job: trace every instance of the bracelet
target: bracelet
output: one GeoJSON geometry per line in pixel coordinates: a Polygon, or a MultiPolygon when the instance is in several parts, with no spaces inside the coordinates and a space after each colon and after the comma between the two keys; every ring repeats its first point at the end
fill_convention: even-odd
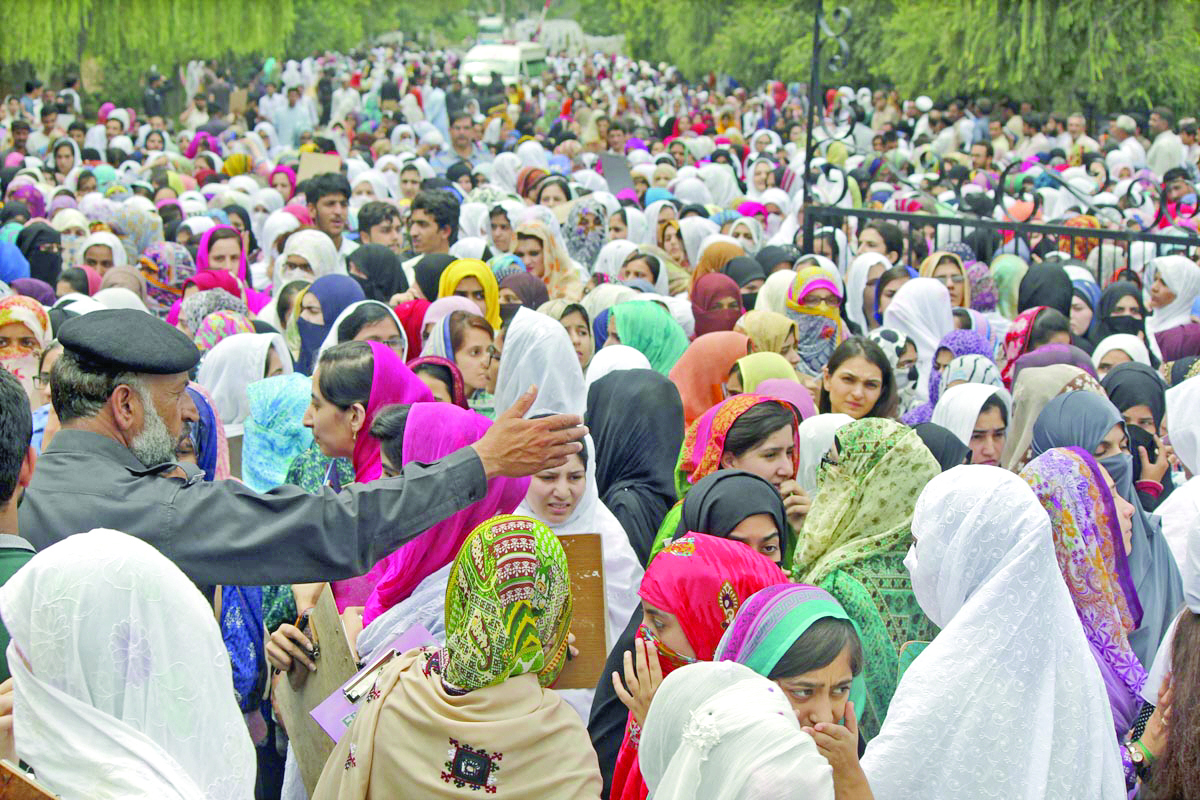
{"type": "Polygon", "coordinates": [[[1157,757],[1145,746],[1142,743],[1140,739],[1133,743],[1141,752],[1143,756],[1145,764],[1149,767],[1153,767],[1157,761],[1157,757]]]}

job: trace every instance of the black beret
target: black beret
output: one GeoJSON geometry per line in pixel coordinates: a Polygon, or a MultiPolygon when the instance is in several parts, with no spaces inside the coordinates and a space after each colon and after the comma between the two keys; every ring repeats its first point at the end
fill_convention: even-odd
{"type": "Polygon", "coordinates": [[[58,337],[64,348],[88,363],[105,368],[145,374],[171,375],[190,371],[199,361],[200,352],[189,338],[179,330],[143,311],[128,309],[97,310],[64,322],[58,337]]]}

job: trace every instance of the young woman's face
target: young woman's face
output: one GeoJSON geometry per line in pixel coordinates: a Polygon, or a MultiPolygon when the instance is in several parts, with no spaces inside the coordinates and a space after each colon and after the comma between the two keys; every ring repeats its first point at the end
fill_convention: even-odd
{"type": "Polygon", "coordinates": [[[1098,376],[1103,379],[1111,369],[1120,364],[1131,362],[1132,360],[1128,353],[1123,350],[1117,349],[1112,349],[1105,354],[1101,359],[1097,369],[1098,376]]]}
{"type": "Polygon", "coordinates": [[[827,666],[795,676],[779,678],[776,682],[784,692],[801,726],[812,726],[818,723],[840,723],[844,720],[846,707],[854,677],[851,667],[851,647],[849,643],[837,657],[827,666]]]}
{"type": "Polygon", "coordinates": [[[551,526],[559,525],[566,522],[579,504],[586,487],[586,468],[580,456],[577,454],[570,457],[564,466],[542,471],[531,477],[527,498],[535,516],[540,520],[551,526]]]}
{"type": "Polygon", "coordinates": [[[403,357],[404,342],[401,333],[394,320],[389,317],[385,317],[363,326],[354,337],[354,341],[375,342],[386,345],[399,355],[403,357]]]}
{"type": "Polygon", "coordinates": [[[270,182],[271,187],[277,190],[285,200],[289,199],[291,195],[291,185],[286,175],[280,173],[271,177],[270,182]]]}
{"type": "Polygon", "coordinates": [[[728,535],[728,539],[743,543],[755,551],[769,558],[777,564],[782,562],[782,554],[780,546],[780,533],[774,518],[768,513],[761,513],[749,516],[740,522],[728,535]]]}
{"type": "Polygon", "coordinates": [[[751,252],[755,245],[754,237],[747,224],[734,224],[731,229],[731,236],[739,242],[747,253],[751,252]]]}
{"type": "Polygon", "coordinates": [[[625,220],[620,216],[614,214],[609,220],[608,226],[609,240],[612,241],[628,239],[628,229],[625,220]]]}
{"type": "Polygon", "coordinates": [[[999,466],[1006,441],[1007,428],[1001,410],[995,407],[991,407],[979,415],[973,428],[969,445],[972,452],[972,464],[999,466]]]}
{"type": "Polygon", "coordinates": [[[883,375],[878,367],[860,354],[844,361],[832,374],[825,368],[822,378],[823,386],[829,397],[831,412],[847,414],[855,419],[860,419],[868,415],[878,401],[883,391],[883,375]]]}
{"type": "Polygon", "coordinates": [[[934,269],[932,277],[941,282],[945,285],[950,295],[951,305],[955,307],[962,307],[965,295],[964,287],[965,279],[963,272],[953,260],[944,259],[934,269]]]}
{"type": "Polygon", "coordinates": [[[94,269],[102,275],[114,266],[114,259],[111,246],[103,245],[91,245],[83,254],[83,261],[85,265],[94,269]]]}
{"type": "Polygon", "coordinates": [[[653,285],[656,282],[654,276],[649,264],[643,259],[638,258],[627,262],[622,266],[618,277],[621,282],[625,282],[636,279],[645,281],[653,285]]]}
{"type": "Polygon", "coordinates": [[[348,458],[353,455],[357,435],[365,419],[365,408],[360,404],[355,404],[345,410],[327,401],[321,393],[319,383],[321,369],[319,366],[312,376],[312,387],[310,403],[303,418],[303,424],[312,430],[314,440],[326,456],[333,458],[343,457],[348,458]]]}
{"type": "Polygon", "coordinates": [[[1172,303],[1176,298],[1176,294],[1162,281],[1161,277],[1156,277],[1150,288],[1150,306],[1154,309],[1160,309],[1165,307],[1172,303]]]}
{"type": "Polygon", "coordinates": [[[1157,435],[1161,433],[1156,428],[1154,417],[1150,407],[1146,404],[1137,404],[1126,409],[1121,415],[1128,426],[1136,426],[1144,430],[1151,435],[1157,435]]]}
{"type": "Polygon", "coordinates": [[[564,204],[569,201],[561,186],[557,183],[551,183],[544,187],[539,195],[539,204],[551,208],[564,204]]]}
{"type": "Polygon", "coordinates": [[[643,600],[642,604],[643,612],[643,625],[652,632],[658,641],[681,656],[695,659],[696,653],[688,641],[678,619],[675,615],[655,607],[643,600]]]}
{"type": "Polygon", "coordinates": [[[1121,496],[1116,487],[1113,479],[1105,467],[1099,467],[1115,506],[1125,554],[1129,555],[1132,548],[1132,520],[1136,510],[1132,504],[1121,496]]]}
{"type": "Polygon", "coordinates": [[[81,196],[97,190],[98,183],[94,176],[86,176],[79,179],[77,185],[78,194],[81,196]]]}
{"type": "Polygon", "coordinates": [[[885,309],[889,306],[898,290],[911,279],[908,277],[901,277],[893,280],[886,284],[881,290],[878,308],[878,312],[882,315],[885,309]]]}
{"type": "Polygon", "coordinates": [[[283,367],[282,360],[278,351],[275,347],[271,347],[268,352],[264,372],[264,378],[269,378],[281,375],[283,374],[283,367]]]}
{"type": "Polygon", "coordinates": [[[65,144],[56,149],[54,154],[56,169],[59,173],[65,176],[74,166],[74,150],[65,144]]]}
{"type": "Polygon", "coordinates": [[[492,345],[492,337],[478,328],[468,327],[461,346],[454,354],[454,360],[462,373],[466,391],[468,395],[488,385],[488,370],[491,360],[488,347],[492,345]]]}
{"type": "Polygon", "coordinates": [[[1140,320],[1143,316],[1140,307],[1136,298],[1131,295],[1126,295],[1118,299],[1111,313],[1112,317],[1130,316],[1140,320]]]}
{"type": "Polygon", "coordinates": [[[539,239],[532,237],[524,237],[518,236],[517,243],[514,253],[525,265],[528,272],[539,278],[544,278],[543,247],[542,243],[539,239]]]}
{"type": "Polygon", "coordinates": [[[768,176],[771,172],[770,166],[765,161],[756,163],[752,173],[753,181],[755,189],[761,192],[768,188],[768,176]]]}
{"type": "Polygon", "coordinates": [[[684,266],[688,265],[686,254],[678,231],[673,227],[667,227],[664,232],[662,246],[675,263],[684,266]]]}
{"type": "Polygon", "coordinates": [[[209,252],[209,269],[222,270],[235,275],[239,272],[241,248],[239,239],[224,238],[211,245],[209,252]]]}
{"type": "Polygon", "coordinates": [[[324,325],[325,322],[321,305],[319,299],[309,291],[301,301],[300,314],[300,319],[304,320],[315,325],[324,325]]]}
{"type": "Polygon", "coordinates": [[[1071,333],[1077,336],[1081,336],[1085,334],[1089,328],[1094,315],[1093,310],[1083,299],[1077,296],[1073,296],[1070,311],[1070,325],[1071,333]]]}
{"type": "Polygon", "coordinates": [[[1110,430],[1093,451],[1094,458],[1098,461],[1108,457],[1118,455],[1122,453],[1129,453],[1128,439],[1122,423],[1116,423],[1110,430]]]}
{"type": "Polygon", "coordinates": [[[588,365],[594,354],[595,340],[589,326],[581,314],[577,310],[563,316],[560,322],[568,334],[582,369],[586,371],[588,365]]]}
{"type": "Polygon", "coordinates": [[[778,429],[754,447],[739,457],[727,452],[722,455],[721,462],[722,468],[744,470],[759,476],[770,482],[777,489],[785,482],[795,478],[795,448],[792,425],[787,425],[778,429]]]}
{"type": "Polygon", "coordinates": [[[473,276],[467,276],[460,281],[453,293],[456,296],[464,297],[471,301],[480,309],[480,313],[486,316],[487,312],[487,306],[484,290],[479,280],[473,276]]]}
{"type": "Polygon", "coordinates": [[[452,403],[453,400],[450,388],[441,380],[434,375],[427,371],[420,371],[416,374],[430,390],[433,396],[435,401],[448,403],[452,403]]]}
{"type": "Polygon", "coordinates": [[[607,329],[607,337],[603,347],[621,344],[618,329],[618,325],[615,316],[610,314],[607,329]]]}

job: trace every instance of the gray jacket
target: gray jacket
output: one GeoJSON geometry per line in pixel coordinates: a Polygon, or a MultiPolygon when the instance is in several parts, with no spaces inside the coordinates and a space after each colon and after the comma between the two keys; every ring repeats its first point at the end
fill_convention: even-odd
{"type": "Polygon", "coordinates": [[[404,542],[485,496],[488,480],[476,451],[466,447],[431,465],[408,463],[402,476],[348,487],[338,494],[327,488],[315,496],[293,486],[283,486],[262,495],[233,480],[205,482],[193,467],[187,480],[161,476],[171,465],[146,468],[125,446],[103,435],[77,430],[62,430],[41,456],[19,507],[20,533],[39,549],[77,533],[99,528],[116,529],[151,543],[199,585],[255,585],[329,581],[361,575],[404,542]]]}

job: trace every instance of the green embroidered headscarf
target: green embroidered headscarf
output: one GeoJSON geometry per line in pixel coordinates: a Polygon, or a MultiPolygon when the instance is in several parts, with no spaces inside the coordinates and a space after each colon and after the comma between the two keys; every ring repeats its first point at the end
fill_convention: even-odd
{"type": "Polygon", "coordinates": [[[544,688],[554,682],[566,661],[572,609],[567,561],[560,543],[550,528],[530,518],[506,515],[486,520],[467,537],[449,573],[445,607],[446,643],[443,658],[443,678],[453,688],[470,691],[498,684],[511,677],[533,671],[544,688]]]}
{"type": "Polygon", "coordinates": [[[898,543],[908,541],[913,510],[918,496],[925,484],[940,472],[939,464],[914,430],[893,420],[881,418],[865,418],[843,426],[837,434],[838,464],[823,463],[817,474],[818,491],[800,536],[794,560],[794,576],[801,582],[816,585],[838,568],[895,548],[898,543]]]}

